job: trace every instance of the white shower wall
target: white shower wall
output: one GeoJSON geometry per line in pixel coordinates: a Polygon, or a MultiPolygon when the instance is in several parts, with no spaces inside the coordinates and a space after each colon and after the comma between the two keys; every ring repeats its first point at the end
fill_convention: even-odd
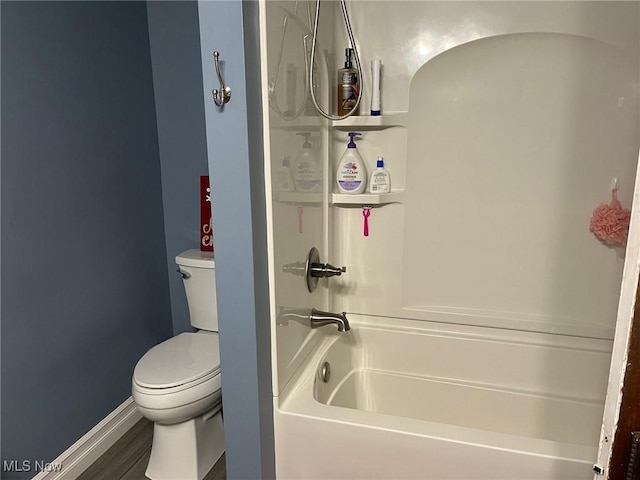
{"type": "MultiPolygon", "coordinates": [[[[414,74],[428,61],[444,51],[471,41],[498,35],[529,32],[553,32],[588,37],[607,43],[621,50],[631,61],[638,62],[639,29],[640,15],[638,2],[594,1],[517,1],[513,2],[491,1],[421,1],[349,0],[347,4],[356,40],[365,67],[365,85],[370,86],[370,61],[377,58],[382,59],[384,67],[384,83],[382,87],[383,111],[405,111],[409,105],[409,85],[414,74]]],[[[335,68],[341,68],[344,49],[348,44],[341,13],[337,8],[334,13],[335,45],[335,68]]],[[[370,103],[370,89],[364,89],[363,104],[366,108],[370,103]]]]}
{"type": "MultiPolygon", "coordinates": [[[[348,9],[365,73],[361,114],[369,114],[372,59],[382,59],[382,113],[407,112],[394,127],[371,127],[354,118],[334,126],[309,109],[294,115],[304,99],[304,35],[309,49],[314,2],[269,0],[264,3],[265,26],[263,34],[265,85],[263,95],[269,102],[266,138],[272,236],[272,302],[275,325],[273,335],[274,391],[277,396],[329,327],[312,331],[304,317],[313,308],[378,316],[496,327],[612,339],[623,261],[622,253],[600,244],[587,229],[591,210],[600,202],[609,201],[611,176],[620,176],[619,198],[625,207],[630,206],[638,144],[638,62],[640,46],[640,10],[638,2],[567,2],[347,1],[348,9]],[[601,44],[627,62],[626,93],[618,108],[619,95],[610,110],[602,111],[601,131],[575,129],[575,108],[581,101],[569,87],[580,79],[581,69],[568,66],[567,103],[571,115],[555,119],[559,136],[539,139],[542,150],[554,152],[529,171],[526,155],[518,159],[522,167],[505,176],[505,150],[492,159],[490,143],[481,143],[482,155],[458,154],[479,138],[472,129],[472,109],[465,115],[464,103],[482,98],[483,87],[494,96],[501,92],[495,85],[474,84],[474,71],[440,69],[436,64],[477,62],[471,46],[513,37],[517,34],[554,35],[601,44]],[[369,219],[370,235],[364,238],[361,206],[332,206],[336,163],[345,148],[350,129],[364,133],[358,145],[370,171],[381,154],[392,176],[392,189],[406,192],[401,202],[373,208],[369,219]],[[518,197],[520,215],[511,231],[522,234],[522,225],[539,225],[538,244],[528,249],[485,249],[479,228],[485,223],[472,216],[443,227],[432,214],[454,207],[468,214],[465,204],[482,210],[483,198],[473,194],[475,186],[492,183],[503,186],[515,179],[514,192],[531,191],[518,197]],[[314,152],[320,158],[322,191],[312,194],[279,191],[278,180],[283,159],[289,157],[292,168],[304,141],[298,133],[310,133],[314,152]],[[315,293],[308,293],[301,275],[309,248],[318,247],[322,261],[348,267],[344,276],[321,281],[315,293]],[[581,239],[553,239],[548,212],[566,207],[561,193],[569,194],[573,233],[581,239]],[[457,76],[450,82],[478,96],[464,98],[458,120],[449,115],[454,98],[446,93],[448,73],[457,76]],[[581,258],[598,271],[598,280],[580,281],[581,258]],[[549,289],[561,278],[567,291],[560,301],[550,301],[549,289]],[[570,175],[556,177],[553,169],[576,169],[583,181],[573,182],[570,175]],[[487,161],[487,168],[465,169],[465,160],[487,161]],[[582,165],[575,146],[582,143],[589,160],[582,165]],[[482,261],[485,267],[466,266],[470,258],[482,261]],[[571,155],[559,155],[567,145],[573,145],[571,155]],[[425,88],[411,85],[417,74],[425,88]],[[460,172],[473,172],[473,178],[462,180],[460,172]],[[602,152],[601,158],[594,157],[593,144],[602,152]],[[427,84],[434,75],[440,79],[438,84],[427,84]],[[445,92],[429,99],[437,87],[445,92]],[[570,158],[559,166],[555,158],[570,158]],[[546,285],[547,271],[554,275],[546,285]],[[582,315],[596,309],[597,315],[582,315]]],[[[347,39],[338,2],[322,2],[317,61],[320,98],[334,97],[336,72],[342,65],[347,39]]],[[[562,67],[562,57],[555,57],[544,65],[562,67]]],[[[493,202],[499,201],[506,190],[497,189],[493,202]]],[[[500,110],[492,110],[486,119],[499,118],[500,110]]],[[[509,122],[499,126],[510,139],[509,122]]],[[[492,131],[489,119],[482,128],[492,131]]],[[[512,236],[507,245],[519,245],[512,236]]],[[[508,62],[501,65],[512,75],[508,62]]],[[[535,103],[535,94],[526,101],[535,103]]]]}
{"type": "MultiPolygon", "coordinates": [[[[364,238],[361,207],[330,207],[330,258],[348,269],[346,275],[330,281],[332,309],[362,314],[467,324],[612,339],[623,264],[623,250],[603,246],[587,228],[591,211],[598,203],[610,200],[610,182],[615,175],[620,181],[619,197],[623,205],[630,208],[638,148],[638,112],[639,4],[635,2],[374,2],[349,1],[349,11],[364,69],[365,87],[361,112],[367,115],[370,98],[370,60],[378,58],[383,62],[382,112],[410,111],[402,126],[384,129],[364,129],[359,147],[371,170],[378,155],[384,156],[392,177],[392,188],[406,190],[403,202],[373,208],[369,218],[370,236],[364,238]],[[483,63],[476,55],[487,55],[486,64],[503,65],[505,74],[517,76],[517,47],[501,51],[515,56],[500,63],[500,48],[485,48],[488,41],[513,40],[513,34],[526,34],[527,53],[541,52],[527,84],[505,88],[475,68],[483,63]],[[522,101],[522,118],[542,127],[537,151],[520,151],[534,143],[537,131],[520,132],[501,116],[515,99],[522,101]],[[507,237],[503,245],[496,245],[485,226],[493,208],[507,237]],[[458,66],[437,70],[426,64],[440,54],[439,63],[455,56],[458,66]],[[439,75],[440,79],[422,89],[411,82],[416,78],[427,83],[439,75]],[[603,68],[621,68],[622,72],[597,72],[600,59],[603,68]],[[550,119],[545,125],[544,109],[548,105],[550,119]],[[584,115],[595,115],[597,121],[584,121],[584,115]],[[608,50],[616,61],[607,61],[608,50]],[[455,75],[448,84],[445,74],[455,75]]],[[[331,176],[346,144],[346,127],[331,131],[331,176]]],[[[343,47],[348,44],[340,13],[336,10],[334,70],[341,66],[343,47]]]]}
{"type": "MultiPolygon", "coordinates": [[[[272,241],[271,246],[271,303],[275,320],[272,333],[272,350],[274,370],[273,387],[274,394],[278,395],[309,352],[322,336],[322,331],[310,329],[308,317],[312,308],[323,310],[328,309],[328,290],[324,281],[314,293],[307,292],[304,277],[304,267],[307,254],[313,246],[319,249],[323,261],[327,261],[328,225],[328,185],[327,144],[328,132],[320,116],[310,109],[305,94],[305,36],[307,53],[310,45],[312,2],[284,1],[268,1],[263,4],[263,24],[262,47],[265,51],[262,68],[267,80],[262,95],[268,100],[265,136],[267,191],[271,198],[268,206],[272,241]],[[318,157],[317,179],[320,187],[316,192],[283,191],[283,161],[288,159],[290,171],[295,168],[295,163],[301,152],[305,133],[310,134],[311,151],[318,157]]],[[[324,26],[319,35],[318,74],[325,78],[327,69],[322,62],[322,55],[331,48],[333,33],[332,23],[333,5],[327,5],[322,12],[321,18],[324,26]]],[[[321,100],[327,94],[319,94],[321,100]]]]}

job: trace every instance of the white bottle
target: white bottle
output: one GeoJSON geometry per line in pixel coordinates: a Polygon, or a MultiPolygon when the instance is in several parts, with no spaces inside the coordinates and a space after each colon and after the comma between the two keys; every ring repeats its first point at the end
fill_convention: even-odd
{"type": "Polygon", "coordinates": [[[315,193],[320,192],[322,187],[321,182],[322,175],[320,166],[308,137],[312,134],[306,131],[305,133],[297,133],[300,135],[305,136],[305,140],[303,144],[301,152],[294,164],[293,177],[296,191],[304,193],[315,193]]]}
{"type": "Polygon", "coordinates": [[[380,116],[381,112],[380,99],[380,84],[381,64],[381,60],[371,60],[372,78],[372,89],[371,108],[370,112],[371,116],[380,116]]]}
{"type": "Polygon", "coordinates": [[[290,163],[288,155],[282,161],[282,165],[276,168],[275,177],[275,190],[282,192],[292,192],[295,190],[293,176],[290,167],[290,163]]]}
{"type": "Polygon", "coordinates": [[[355,132],[349,132],[350,140],[345,151],[340,160],[337,169],[336,178],[338,189],[341,193],[352,194],[359,194],[365,191],[367,179],[367,174],[365,164],[357,149],[356,145],[354,141],[354,137],[362,134],[355,132]]]}
{"type": "Polygon", "coordinates": [[[388,193],[391,191],[390,186],[390,176],[389,171],[384,168],[384,162],[383,157],[379,156],[377,160],[377,166],[376,170],[372,172],[370,179],[369,186],[369,192],[377,194],[384,193],[388,193]]]}

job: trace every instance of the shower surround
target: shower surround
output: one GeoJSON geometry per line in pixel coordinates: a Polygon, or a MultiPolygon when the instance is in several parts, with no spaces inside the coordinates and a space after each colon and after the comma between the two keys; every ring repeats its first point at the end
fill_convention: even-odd
{"type": "MultiPolygon", "coordinates": [[[[370,104],[370,60],[382,59],[382,116],[325,121],[307,105],[305,66],[314,2],[263,2],[262,35],[267,163],[271,170],[270,205],[275,434],[277,478],[567,478],[588,479],[596,460],[625,254],[623,248],[604,245],[588,229],[593,208],[610,198],[612,179],[618,179],[621,205],[631,208],[639,143],[638,110],[639,7],[633,2],[400,2],[355,0],[347,4],[364,71],[363,114],[370,104]],[[363,133],[358,146],[371,172],[380,154],[392,176],[391,196],[344,197],[333,192],[335,164],[344,149],[349,130],[363,133]],[[279,192],[276,173],[286,158],[294,160],[302,145],[298,133],[308,133],[322,165],[323,193],[279,192]],[[323,262],[347,266],[343,276],[322,281],[315,293],[307,293],[301,273],[310,247],[317,246],[323,262]],[[311,330],[303,315],[312,308],[347,313],[353,330],[339,335],[327,327],[311,330]],[[317,374],[326,360],[332,364],[332,379],[325,385],[317,374]],[[369,236],[363,236],[362,206],[370,207],[369,236]],[[302,313],[291,321],[291,309],[302,313]]],[[[335,78],[347,41],[338,2],[323,2],[316,58],[319,97],[332,106],[335,78]]]]}

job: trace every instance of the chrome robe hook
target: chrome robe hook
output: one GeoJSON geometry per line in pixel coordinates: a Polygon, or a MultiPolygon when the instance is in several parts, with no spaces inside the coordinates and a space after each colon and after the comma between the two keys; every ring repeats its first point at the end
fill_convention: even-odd
{"type": "Polygon", "coordinates": [[[221,74],[220,67],[219,54],[218,50],[213,52],[215,67],[218,79],[220,83],[220,90],[216,89],[212,90],[213,99],[216,105],[220,107],[229,102],[231,98],[231,88],[225,84],[221,74]]]}

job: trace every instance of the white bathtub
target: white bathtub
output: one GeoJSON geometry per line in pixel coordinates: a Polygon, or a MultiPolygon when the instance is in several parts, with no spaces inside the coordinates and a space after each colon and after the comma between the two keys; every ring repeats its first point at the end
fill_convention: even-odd
{"type": "Polygon", "coordinates": [[[308,359],[275,402],[276,468],[278,479],[498,479],[521,480],[590,479],[596,457],[611,348],[610,341],[481,328],[382,319],[368,320],[353,317],[351,332],[330,335],[308,359]],[[325,361],[331,364],[331,378],[325,384],[318,373],[325,361]]]}

